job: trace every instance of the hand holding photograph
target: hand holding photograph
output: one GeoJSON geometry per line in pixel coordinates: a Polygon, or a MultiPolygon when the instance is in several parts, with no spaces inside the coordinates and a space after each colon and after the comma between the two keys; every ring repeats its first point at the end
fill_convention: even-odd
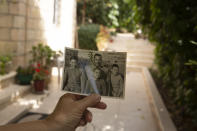
{"type": "Polygon", "coordinates": [[[63,75],[62,86],[62,90],[69,92],[85,95],[88,95],[94,93],[100,94],[102,96],[114,97],[119,98],[124,98],[125,92],[126,60],[126,52],[115,52],[99,51],[85,50],[77,49],[65,48],[64,64],[63,75]]]}

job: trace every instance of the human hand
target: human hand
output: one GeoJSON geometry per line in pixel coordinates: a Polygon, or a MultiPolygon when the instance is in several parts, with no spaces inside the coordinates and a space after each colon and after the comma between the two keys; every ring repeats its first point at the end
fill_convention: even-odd
{"type": "Polygon", "coordinates": [[[87,124],[87,122],[91,122],[92,120],[92,113],[86,108],[91,107],[101,109],[106,109],[106,104],[100,101],[101,99],[101,97],[99,95],[95,94],[85,97],[85,96],[70,94],[69,93],[64,95],[60,98],[60,99],[54,111],[46,120],[48,124],[50,129],[60,130],[73,131],[79,126],[83,126],[87,124]]]}

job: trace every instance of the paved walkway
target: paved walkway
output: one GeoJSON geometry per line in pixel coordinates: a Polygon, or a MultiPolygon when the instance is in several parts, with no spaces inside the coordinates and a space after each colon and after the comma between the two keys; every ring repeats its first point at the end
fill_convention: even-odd
{"type": "MultiPolygon", "coordinates": [[[[93,112],[94,117],[93,122],[85,127],[78,128],[77,131],[160,131],[158,125],[151,108],[150,103],[149,96],[147,92],[147,89],[145,85],[144,78],[141,72],[131,71],[127,70],[125,95],[125,99],[123,100],[107,98],[102,98],[103,101],[107,103],[108,107],[107,110],[103,111],[93,109],[89,109],[93,112]]],[[[114,43],[108,45],[108,50],[121,51],[128,51],[128,69],[131,66],[152,66],[142,62],[140,64],[139,60],[141,61],[145,60],[153,62],[153,51],[154,47],[144,40],[137,40],[133,38],[131,34],[118,34],[114,39],[114,43]],[[129,61],[134,60],[131,62],[129,61]]],[[[57,77],[53,77],[51,85],[49,92],[52,92],[44,99],[45,100],[38,105],[41,107],[30,110],[31,112],[49,114],[53,111],[58,100],[65,92],[61,91],[57,84],[57,77]]]]}
{"type": "MultiPolygon", "coordinates": [[[[78,131],[135,131],[159,131],[158,125],[154,117],[153,113],[151,109],[149,97],[147,93],[147,89],[145,85],[144,80],[142,73],[138,72],[132,71],[131,72],[127,71],[126,82],[126,88],[125,99],[123,100],[107,98],[102,98],[103,101],[107,103],[108,107],[107,110],[103,111],[93,109],[89,109],[93,112],[94,116],[93,122],[85,127],[78,128],[78,131]]],[[[134,55],[136,54],[139,56],[153,55],[151,53],[154,47],[144,40],[137,40],[133,38],[131,34],[118,34],[114,41],[113,45],[109,43],[108,50],[121,51],[126,51],[134,55]]],[[[52,94],[44,100],[43,105],[37,110],[32,110],[33,112],[44,113],[51,113],[53,110],[58,99],[64,92],[59,91],[55,91],[57,92],[52,94]]],[[[129,65],[133,65],[138,66],[137,64],[128,64],[129,65]]],[[[147,57],[141,57],[144,59],[147,57]]],[[[141,66],[147,66],[142,64],[141,66]]],[[[136,59],[139,57],[135,57],[136,59]]]]}
{"type": "Polygon", "coordinates": [[[107,50],[118,51],[122,51],[127,52],[127,64],[130,66],[140,66],[151,67],[153,66],[154,54],[154,46],[150,44],[148,40],[140,39],[135,39],[133,35],[128,33],[129,34],[117,34],[117,36],[113,38],[114,40],[114,42],[108,44],[107,50]]]}

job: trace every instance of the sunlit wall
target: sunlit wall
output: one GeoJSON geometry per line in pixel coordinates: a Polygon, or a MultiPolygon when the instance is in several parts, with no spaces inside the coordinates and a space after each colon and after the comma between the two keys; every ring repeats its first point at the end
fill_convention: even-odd
{"type": "Polygon", "coordinates": [[[76,8],[75,5],[76,5],[75,0],[40,0],[39,2],[41,15],[43,19],[43,25],[45,29],[45,35],[44,33],[48,46],[49,44],[51,48],[55,50],[59,50],[63,51],[64,47],[74,47],[75,21],[76,8]],[[54,11],[54,1],[56,1],[56,8],[54,11]],[[54,23],[54,17],[56,18],[54,23]],[[54,13],[55,11],[55,15],[54,13]]]}

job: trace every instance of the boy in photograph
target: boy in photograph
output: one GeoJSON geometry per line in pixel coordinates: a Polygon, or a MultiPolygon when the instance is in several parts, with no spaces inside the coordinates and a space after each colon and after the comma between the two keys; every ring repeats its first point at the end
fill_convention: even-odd
{"type": "Polygon", "coordinates": [[[119,72],[119,66],[117,64],[113,64],[112,67],[112,69],[108,79],[110,88],[110,96],[118,97],[122,97],[123,95],[123,84],[124,82],[122,77],[120,73],[119,72]]]}
{"type": "Polygon", "coordinates": [[[86,84],[86,89],[85,93],[87,94],[98,93],[103,96],[106,96],[107,95],[106,90],[106,85],[105,81],[101,78],[101,70],[99,68],[95,68],[93,71],[94,78],[92,79],[88,79],[87,83],[86,84]]]}
{"type": "Polygon", "coordinates": [[[101,73],[100,72],[101,79],[102,77],[105,81],[106,77],[106,74],[103,70],[102,61],[103,63],[102,56],[102,55],[97,53],[95,54],[94,55],[93,63],[91,65],[91,69],[94,70],[96,68],[100,69],[101,73]]]}
{"type": "Polygon", "coordinates": [[[70,59],[70,67],[66,69],[65,69],[63,81],[63,90],[79,93],[81,93],[83,88],[85,84],[85,80],[84,73],[79,67],[77,67],[78,62],[78,58],[74,56],[73,55],[70,59]]]}

